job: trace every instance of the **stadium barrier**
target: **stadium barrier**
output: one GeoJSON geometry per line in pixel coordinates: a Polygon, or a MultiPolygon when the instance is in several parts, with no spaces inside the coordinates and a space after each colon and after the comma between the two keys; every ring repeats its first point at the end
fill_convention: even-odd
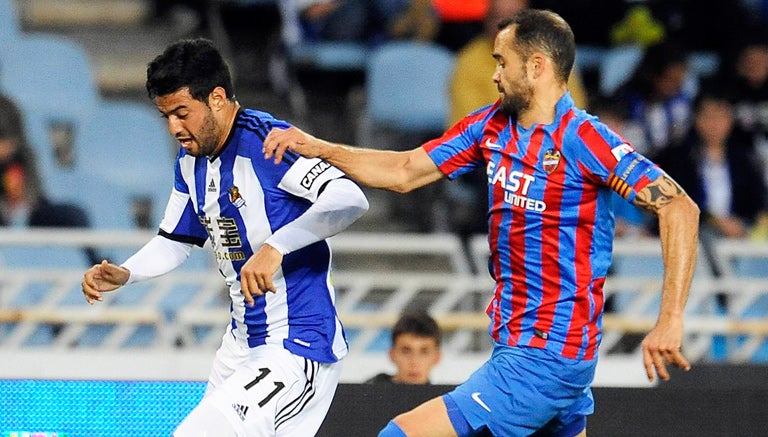
{"type": "MultiPolygon", "coordinates": [[[[79,285],[87,265],[82,256],[82,247],[91,247],[120,262],[154,236],[151,232],[120,232],[77,230],[7,230],[0,230],[0,359],[11,357],[14,364],[0,369],[0,377],[41,377],[22,370],[38,368],[28,360],[36,360],[40,352],[64,353],[72,359],[97,353],[122,357],[127,374],[135,376],[130,353],[141,349],[142,356],[172,357],[181,355],[199,357],[186,376],[205,380],[208,366],[228,319],[228,297],[208,249],[195,251],[184,267],[152,281],[131,285],[121,292],[105,295],[105,301],[91,307],[85,303],[79,285]]],[[[461,381],[471,369],[487,357],[491,349],[484,312],[493,283],[482,267],[488,258],[485,236],[474,237],[466,246],[455,236],[447,234],[387,234],[346,232],[332,238],[338,311],[348,334],[351,352],[341,379],[346,382],[359,382],[374,372],[392,371],[385,352],[389,345],[389,328],[402,309],[427,308],[445,329],[444,360],[435,371],[436,383],[453,384],[461,381]]],[[[722,273],[716,277],[707,257],[700,255],[686,313],[685,354],[695,363],[719,362],[740,363],[765,363],[768,356],[768,244],[725,240],[715,243],[715,261],[722,273]],[[719,296],[728,296],[728,308],[719,307],[719,296]]],[[[611,305],[603,320],[604,332],[598,383],[603,385],[644,386],[638,338],[652,327],[658,310],[663,269],[658,239],[616,240],[614,251],[614,267],[606,283],[606,296],[611,305]]],[[[146,369],[146,379],[165,379],[167,375],[146,369]]],[[[44,377],[55,378],[56,374],[46,373],[44,377]]]]}

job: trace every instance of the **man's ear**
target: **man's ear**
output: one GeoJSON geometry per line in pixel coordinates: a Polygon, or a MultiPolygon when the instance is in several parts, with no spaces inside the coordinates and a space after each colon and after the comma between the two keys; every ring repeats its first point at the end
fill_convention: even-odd
{"type": "Polygon", "coordinates": [[[226,91],[221,87],[215,87],[211,92],[208,97],[208,101],[209,107],[215,110],[221,110],[225,105],[227,99],[226,95],[226,91]]]}
{"type": "Polygon", "coordinates": [[[541,77],[548,65],[547,60],[544,56],[539,53],[535,53],[528,59],[529,66],[529,70],[531,74],[534,79],[541,77]]]}

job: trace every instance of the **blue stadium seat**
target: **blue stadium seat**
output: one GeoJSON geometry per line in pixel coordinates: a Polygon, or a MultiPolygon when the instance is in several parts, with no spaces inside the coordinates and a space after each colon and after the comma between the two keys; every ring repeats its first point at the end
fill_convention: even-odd
{"type": "Polygon", "coordinates": [[[91,220],[91,227],[95,229],[135,229],[135,224],[133,217],[131,192],[123,187],[87,170],[71,169],[60,169],[55,172],[45,176],[45,185],[50,197],[59,201],[78,205],[86,210],[91,220]]]}
{"type": "Polygon", "coordinates": [[[72,146],[68,138],[73,138],[98,105],[100,99],[89,59],[83,47],[72,41],[60,36],[45,34],[29,34],[0,44],[0,89],[18,104],[24,116],[29,143],[35,151],[39,161],[41,174],[49,188],[52,184],[47,178],[62,166],[57,159],[57,150],[68,150],[58,145],[72,146]],[[58,134],[60,141],[53,134],[58,134]]]}
{"type": "Polygon", "coordinates": [[[443,131],[446,123],[449,105],[448,96],[448,87],[455,60],[454,54],[439,45],[428,43],[403,41],[387,43],[379,47],[370,57],[367,69],[366,89],[368,98],[367,115],[373,125],[405,132],[439,133],[443,131]]]}
{"type": "Polygon", "coordinates": [[[601,94],[608,96],[612,94],[631,77],[637,67],[642,60],[644,50],[641,46],[633,45],[623,45],[610,48],[601,60],[599,70],[599,89],[601,94]]]}
{"type": "Polygon", "coordinates": [[[20,29],[18,16],[16,10],[15,0],[0,0],[0,41],[5,42],[18,38],[20,33],[20,29]]]}
{"type": "Polygon", "coordinates": [[[46,115],[52,120],[70,120],[79,121],[91,114],[99,99],[98,89],[94,81],[91,63],[85,50],[80,44],[61,36],[35,33],[22,35],[17,39],[0,43],[0,57],[2,64],[0,71],[0,87],[21,106],[24,113],[35,112],[46,115]]]}
{"type": "Polygon", "coordinates": [[[116,186],[120,187],[133,202],[138,199],[144,198],[151,201],[151,221],[153,227],[159,224],[173,185],[174,158],[177,151],[160,115],[155,109],[147,104],[125,101],[102,101],[77,134],[75,140],[76,156],[76,165],[81,172],[88,171],[116,186]]]}
{"type": "Polygon", "coordinates": [[[360,43],[350,42],[306,42],[289,47],[288,52],[289,61],[294,65],[307,67],[327,71],[347,71],[364,70],[368,57],[368,49],[366,45],[360,43]]]}
{"type": "Polygon", "coordinates": [[[716,52],[706,51],[695,51],[690,54],[687,61],[690,75],[691,74],[698,78],[710,77],[716,74],[721,64],[720,56],[716,52]]]}

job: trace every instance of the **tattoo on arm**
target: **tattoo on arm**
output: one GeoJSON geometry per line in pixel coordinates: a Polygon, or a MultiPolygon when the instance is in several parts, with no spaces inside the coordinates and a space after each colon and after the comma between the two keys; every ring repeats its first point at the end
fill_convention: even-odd
{"type": "Polygon", "coordinates": [[[664,206],[668,204],[674,198],[685,194],[684,190],[671,178],[665,174],[641,190],[637,195],[634,202],[635,205],[651,212],[656,213],[664,206]]]}

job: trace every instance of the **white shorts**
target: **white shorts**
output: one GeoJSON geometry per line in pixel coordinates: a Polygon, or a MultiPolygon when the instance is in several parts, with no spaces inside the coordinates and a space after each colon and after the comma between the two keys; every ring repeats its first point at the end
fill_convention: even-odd
{"type": "Polygon", "coordinates": [[[320,363],[293,354],[278,345],[265,345],[254,348],[245,348],[237,344],[228,330],[216,355],[204,398],[179,426],[174,433],[174,437],[222,437],[226,436],[251,437],[306,437],[315,435],[323,421],[332,401],[338,382],[341,370],[341,362],[331,363],[320,363]]]}

